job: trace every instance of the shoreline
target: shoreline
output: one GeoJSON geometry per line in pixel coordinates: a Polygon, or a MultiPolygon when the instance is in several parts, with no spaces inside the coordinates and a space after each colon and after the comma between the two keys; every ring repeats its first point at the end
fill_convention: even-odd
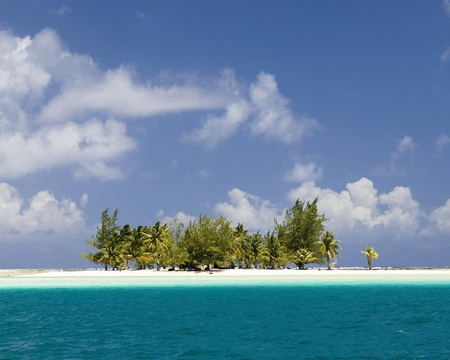
{"type": "Polygon", "coordinates": [[[450,268],[375,268],[370,271],[366,268],[339,268],[328,271],[324,268],[312,268],[307,270],[287,269],[279,270],[257,269],[229,269],[206,271],[128,270],[120,271],[106,271],[102,269],[8,269],[0,270],[0,289],[15,288],[29,289],[36,288],[52,288],[141,287],[178,287],[201,286],[215,287],[220,286],[323,286],[356,285],[441,285],[450,286],[450,268]]]}
{"type": "Polygon", "coordinates": [[[166,269],[155,270],[155,269],[136,270],[132,269],[122,270],[105,270],[101,268],[70,268],[64,269],[54,268],[47,269],[43,268],[17,269],[0,269],[0,276],[5,275],[53,275],[58,274],[63,275],[76,274],[82,276],[83,274],[88,275],[93,275],[102,273],[115,274],[121,276],[120,274],[126,274],[136,276],[142,275],[159,274],[201,274],[205,273],[222,274],[228,273],[241,274],[263,274],[271,273],[271,274],[287,272],[305,273],[312,272],[343,272],[354,271],[358,272],[362,271],[371,272],[386,271],[390,272],[403,271],[414,272],[423,271],[427,272],[432,271],[450,271],[450,267],[373,267],[372,271],[366,267],[342,267],[329,270],[325,268],[308,268],[304,270],[294,269],[231,269],[192,270],[180,270],[170,271],[166,269]]]}

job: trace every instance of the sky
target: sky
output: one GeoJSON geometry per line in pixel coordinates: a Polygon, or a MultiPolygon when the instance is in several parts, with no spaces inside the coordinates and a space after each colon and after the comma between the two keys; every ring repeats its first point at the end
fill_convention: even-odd
{"type": "Polygon", "coordinates": [[[367,266],[361,251],[371,245],[380,254],[373,266],[450,266],[450,0],[410,1],[307,0],[297,1],[112,1],[0,0],[0,268],[85,268],[93,265],[79,257],[100,221],[102,210],[119,208],[119,225],[151,225],[159,220],[168,222],[175,217],[186,223],[202,215],[227,217],[235,226],[239,221],[252,232],[266,233],[298,199],[306,202],[318,197],[319,211],[327,217],[326,229],[335,233],[343,249],[336,266],[367,266]]]}

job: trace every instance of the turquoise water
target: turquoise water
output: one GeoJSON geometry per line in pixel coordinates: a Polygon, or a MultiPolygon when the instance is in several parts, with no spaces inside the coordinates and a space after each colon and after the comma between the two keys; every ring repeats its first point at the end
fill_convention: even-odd
{"type": "Polygon", "coordinates": [[[450,359],[450,285],[417,285],[411,284],[373,285],[251,286],[118,287],[36,288],[6,288],[0,290],[0,359],[293,359],[450,359]]]}

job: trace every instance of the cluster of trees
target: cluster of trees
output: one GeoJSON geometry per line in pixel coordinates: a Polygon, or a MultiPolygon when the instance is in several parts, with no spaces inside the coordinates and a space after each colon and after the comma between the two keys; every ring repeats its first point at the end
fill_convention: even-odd
{"type": "Polygon", "coordinates": [[[302,270],[309,263],[326,264],[329,270],[333,265],[332,260],[337,258],[341,249],[339,242],[333,233],[325,230],[324,224],[326,220],[324,215],[317,213],[317,199],[307,203],[297,200],[292,208],[287,210],[282,222],[275,221],[273,230],[263,235],[259,232],[251,233],[241,223],[232,228],[231,222],[222,216],[217,218],[202,215],[185,226],[175,219],[167,225],[157,221],[153,226],[132,228],[128,225],[121,227],[117,225],[118,209],[112,215],[108,215],[108,209],[103,212],[100,226],[87,244],[95,248],[94,252],[82,253],[81,257],[97,264],[101,264],[107,269],[125,269],[131,267],[142,269],[149,267],[176,267],[190,269],[237,266],[242,267],[265,267],[275,269],[282,268],[293,262],[302,270]]]}

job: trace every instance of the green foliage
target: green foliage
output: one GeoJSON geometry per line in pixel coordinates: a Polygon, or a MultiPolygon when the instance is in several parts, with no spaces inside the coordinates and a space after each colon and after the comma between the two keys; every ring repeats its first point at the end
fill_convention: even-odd
{"type": "Polygon", "coordinates": [[[239,223],[233,230],[233,234],[232,253],[233,262],[237,261],[239,268],[242,264],[246,264],[246,259],[248,251],[248,230],[245,229],[243,224],[239,223]]]}
{"type": "Polygon", "coordinates": [[[289,260],[287,252],[280,239],[275,236],[274,231],[271,232],[269,231],[264,238],[264,248],[262,249],[261,258],[263,266],[270,267],[268,268],[276,269],[284,267],[289,260]]]}
{"type": "Polygon", "coordinates": [[[305,270],[305,265],[309,263],[313,263],[318,262],[319,259],[316,256],[313,252],[305,248],[301,248],[297,250],[296,250],[293,255],[293,260],[298,264],[300,264],[300,269],[305,270]]]}
{"type": "Polygon", "coordinates": [[[258,232],[254,233],[248,236],[247,241],[248,241],[247,250],[245,256],[246,265],[250,266],[254,266],[256,268],[261,261],[261,259],[264,249],[264,240],[262,235],[258,232]]]}
{"type": "Polygon", "coordinates": [[[106,271],[108,266],[115,267],[119,264],[120,255],[116,254],[119,250],[121,246],[121,242],[117,233],[119,228],[116,224],[119,210],[117,208],[112,215],[108,215],[108,209],[102,212],[101,225],[97,227],[97,233],[91,239],[86,241],[86,244],[95,248],[98,251],[93,253],[90,252],[82,253],[81,257],[95,263],[104,265],[106,271]]]}
{"type": "Polygon", "coordinates": [[[140,226],[133,228],[128,224],[120,228],[117,224],[118,208],[110,215],[107,208],[102,214],[101,223],[97,228],[97,232],[86,243],[93,247],[96,251],[83,253],[81,257],[97,264],[102,264],[105,268],[122,269],[133,267],[139,270],[154,266],[159,270],[162,267],[175,266],[193,268],[214,265],[236,264],[247,267],[257,267],[261,265],[275,269],[284,267],[286,263],[294,261],[303,270],[308,263],[324,263],[324,257],[331,268],[331,259],[336,259],[341,248],[333,233],[324,231],[325,217],[317,212],[317,198],[312,202],[305,203],[297,200],[292,208],[286,211],[285,218],[281,223],[275,222],[275,229],[267,233],[264,237],[258,232],[250,234],[241,222],[232,229],[230,221],[223,217],[216,218],[200,215],[198,220],[191,221],[186,228],[176,217],[167,225],[158,221],[152,226],[140,226]]]}
{"type": "Polygon", "coordinates": [[[143,269],[152,264],[156,264],[157,268],[167,265],[173,256],[173,245],[171,236],[168,226],[159,222],[150,227],[139,226],[134,230],[128,224],[121,228],[116,225],[118,212],[118,209],[110,216],[107,208],[102,214],[102,225],[97,227],[97,233],[86,243],[94,248],[98,251],[94,252],[81,253],[81,257],[94,263],[103,264],[106,270],[110,267],[121,270],[129,267],[129,262],[134,263],[137,269],[143,269]]]}
{"type": "Polygon", "coordinates": [[[373,259],[377,259],[378,257],[378,253],[373,249],[375,248],[371,247],[367,246],[365,251],[361,251],[366,257],[367,259],[369,271],[370,270],[372,269],[373,259]]]}
{"type": "MultiPolygon", "coordinates": [[[[281,223],[275,222],[275,227],[278,237],[292,258],[299,259],[297,252],[301,249],[305,249],[312,253],[316,260],[311,262],[321,263],[323,256],[321,251],[320,240],[324,230],[324,223],[326,220],[324,215],[318,213],[317,205],[318,197],[314,201],[305,203],[298,199],[292,208],[287,210],[284,219],[281,223]]],[[[295,260],[299,268],[304,268],[305,263],[299,260],[295,260]]]]}
{"type": "Polygon", "coordinates": [[[232,252],[233,240],[233,231],[230,225],[231,222],[222,217],[214,219],[205,215],[200,215],[198,221],[191,221],[185,230],[180,242],[180,245],[187,255],[187,260],[190,267],[208,266],[215,264],[220,265],[224,264],[229,260],[232,252]]]}
{"type": "Polygon", "coordinates": [[[342,249],[339,245],[340,240],[335,239],[335,235],[331,232],[330,231],[326,231],[323,235],[321,239],[320,247],[322,255],[326,257],[328,269],[329,270],[332,268],[331,259],[337,260],[336,259],[339,254],[338,250],[342,249]]]}

